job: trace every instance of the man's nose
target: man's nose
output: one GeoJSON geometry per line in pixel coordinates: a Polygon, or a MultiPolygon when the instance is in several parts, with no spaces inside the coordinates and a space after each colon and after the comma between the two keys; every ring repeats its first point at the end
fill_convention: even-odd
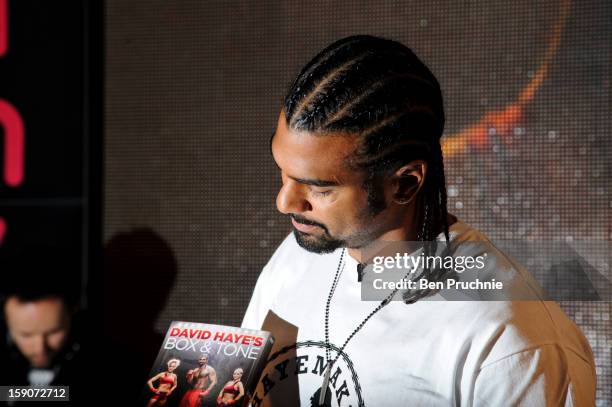
{"type": "Polygon", "coordinates": [[[277,196],[276,203],[278,211],[284,214],[300,213],[313,209],[306,198],[303,186],[295,181],[290,179],[283,182],[283,184],[277,196]]]}
{"type": "Polygon", "coordinates": [[[46,354],[47,348],[47,342],[45,336],[46,335],[36,335],[32,340],[32,352],[37,355],[42,355],[46,354]]]}

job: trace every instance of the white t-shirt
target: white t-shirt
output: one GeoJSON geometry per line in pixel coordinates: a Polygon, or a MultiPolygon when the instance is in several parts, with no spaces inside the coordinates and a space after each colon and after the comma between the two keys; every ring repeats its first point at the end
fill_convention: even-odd
{"type": "MultiPolygon", "coordinates": [[[[594,406],[596,377],[592,351],[585,337],[553,301],[447,301],[422,299],[411,305],[395,300],[375,314],[348,343],[343,354],[333,366],[327,394],[327,405],[338,406],[594,406]]],[[[289,235],[279,247],[261,273],[242,324],[244,328],[270,330],[277,340],[266,369],[255,390],[252,406],[317,406],[325,365],[325,344],[324,325],[325,307],[342,249],[329,254],[313,254],[299,247],[293,235],[289,235]]],[[[379,302],[362,301],[356,269],[357,262],[346,253],[345,265],[332,300],[329,314],[330,342],[337,349],[379,302]]],[[[501,252],[482,234],[461,221],[450,226],[450,240],[460,248],[462,242],[479,241],[487,246],[488,264],[515,280],[529,277],[528,273],[501,252]]],[[[332,349],[332,359],[337,355],[332,349]]]]}

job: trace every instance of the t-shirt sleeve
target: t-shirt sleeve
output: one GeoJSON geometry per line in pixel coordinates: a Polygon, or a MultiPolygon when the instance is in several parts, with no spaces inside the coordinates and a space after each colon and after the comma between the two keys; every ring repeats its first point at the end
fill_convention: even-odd
{"type": "Polygon", "coordinates": [[[240,327],[250,329],[261,329],[269,310],[273,310],[276,299],[289,273],[288,265],[290,265],[295,257],[297,245],[295,241],[292,233],[290,233],[279,246],[263,269],[258,279],[249,304],[240,327]]]}
{"type": "Polygon", "coordinates": [[[507,405],[516,406],[552,406],[578,407],[595,405],[595,376],[594,367],[587,361],[571,350],[562,347],[555,343],[551,343],[513,354],[491,363],[483,367],[477,377],[474,388],[473,405],[478,407],[507,405]]]}
{"type": "Polygon", "coordinates": [[[268,283],[270,272],[268,263],[263,269],[256,283],[255,288],[241,324],[241,328],[254,329],[260,329],[263,323],[267,313],[271,306],[273,295],[267,291],[270,287],[268,283]]]}

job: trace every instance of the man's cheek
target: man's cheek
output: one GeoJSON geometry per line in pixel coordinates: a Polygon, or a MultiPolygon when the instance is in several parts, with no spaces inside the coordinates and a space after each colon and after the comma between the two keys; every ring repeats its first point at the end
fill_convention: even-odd
{"type": "Polygon", "coordinates": [[[26,338],[20,337],[15,337],[14,342],[17,347],[23,355],[29,358],[41,353],[42,347],[38,345],[35,339],[30,337],[26,338]]]}
{"type": "Polygon", "coordinates": [[[67,333],[63,331],[52,334],[48,338],[48,344],[50,348],[54,350],[59,350],[57,349],[61,348],[64,343],[67,336],[67,333]]]}

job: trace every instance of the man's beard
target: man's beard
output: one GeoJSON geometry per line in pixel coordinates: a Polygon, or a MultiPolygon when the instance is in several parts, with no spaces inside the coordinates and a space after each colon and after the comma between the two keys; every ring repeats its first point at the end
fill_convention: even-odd
{"type": "Polygon", "coordinates": [[[335,239],[329,236],[325,236],[325,235],[317,237],[299,231],[294,228],[293,232],[297,242],[301,247],[310,252],[321,254],[329,253],[333,252],[337,249],[346,245],[343,240],[335,239]]]}
{"type": "Polygon", "coordinates": [[[291,214],[289,215],[295,221],[302,224],[319,227],[324,233],[320,236],[316,236],[311,234],[305,233],[293,228],[294,235],[298,244],[307,251],[319,254],[330,253],[334,251],[338,248],[346,245],[346,241],[333,238],[330,234],[327,227],[323,224],[309,220],[299,215],[291,214]]]}

